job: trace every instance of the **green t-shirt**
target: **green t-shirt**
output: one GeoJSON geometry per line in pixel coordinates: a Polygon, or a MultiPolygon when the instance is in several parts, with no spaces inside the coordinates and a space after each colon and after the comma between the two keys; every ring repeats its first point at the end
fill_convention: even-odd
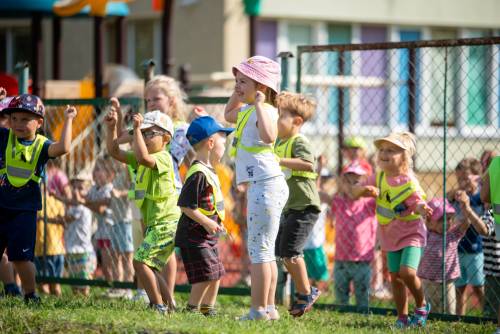
{"type": "MultiPolygon", "coordinates": [[[[163,200],[153,200],[149,198],[145,198],[141,208],[141,212],[145,226],[150,226],[165,222],[178,221],[182,212],[177,205],[178,195],[174,184],[173,161],[170,155],[167,151],[164,150],[150,155],[154,158],[156,164],[155,168],[151,170],[150,177],[146,193],[156,197],[166,198],[163,200]]],[[[127,152],[127,163],[135,169],[139,167],[133,152],[127,152]]]]}
{"type": "MultiPolygon", "coordinates": [[[[302,210],[309,206],[315,206],[320,212],[320,200],[315,179],[305,178],[303,177],[293,176],[287,180],[287,182],[289,189],[289,198],[283,210],[285,212],[291,209],[296,210],[302,210]]],[[[293,143],[292,150],[292,158],[299,158],[305,161],[315,164],[315,157],[312,151],[312,147],[309,141],[304,136],[298,136],[293,143]]]]}

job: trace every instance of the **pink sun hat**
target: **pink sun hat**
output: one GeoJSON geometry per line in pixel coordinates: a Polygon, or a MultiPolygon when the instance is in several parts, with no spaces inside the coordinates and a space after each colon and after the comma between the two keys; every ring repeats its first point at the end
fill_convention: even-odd
{"type": "Polygon", "coordinates": [[[443,202],[443,198],[434,198],[427,202],[427,205],[433,209],[433,212],[431,216],[431,221],[439,221],[443,216],[445,211],[448,214],[455,214],[456,212],[453,206],[449,203],[447,199],[446,198],[443,202]]]}
{"type": "Polygon", "coordinates": [[[280,65],[275,61],[263,56],[254,56],[244,61],[237,65],[232,68],[233,75],[236,76],[236,72],[238,71],[255,81],[270,88],[277,93],[279,89],[278,90],[281,74],[280,65]]]}
{"type": "Polygon", "coordinates": [[[343,175],[348,173],[352,173],[357,175],[362,176],[367,174],[367,171],[358,163],[354,162],[347,165],[342,169],[341,174],[343,175]]]}

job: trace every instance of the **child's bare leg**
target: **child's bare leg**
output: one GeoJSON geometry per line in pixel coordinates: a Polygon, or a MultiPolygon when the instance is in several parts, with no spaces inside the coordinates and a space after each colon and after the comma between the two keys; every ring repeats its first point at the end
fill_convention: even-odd
{"type": "Polygon", "coordinates": [[[163,304],[162,297],[160,293],[160,289],[158,287],[157,280],[157,276],[151,268],[145,264],[141,262],[134,260],[133,263],[135,271],[143,286],[147,294],[149,299],[152,304],[163,304]]]}
{"type": "Polygon", "coordinates": [[[285,258],[285,265],[290,273],[295,284],[295,288],[300,294],[307,295],[311,293],[310,285],[307,274],[306,266],[303,257],[295,257],[291,258],[285,258]]]}
{"type": "Polygon", "coordinates": [[[23,290],[25,294],[34,293],[36,285],[35,278],[35,268],[33,263],[29,261],[13,261],[14,267],[19,276],[21,280],[23,290]]]}
{"type": "Polygon", "coordinates": [[[403,280],[415,299],[416,308],[424,307],[425,302],[425,298],[422,286],[421,281],[416,274],[416,270],[412,268],[404,266],[401,266],[399,273],[399,277],[403,280]]]}
{"type": "Polygon", "coordinates": [[[50,294],[57,296],[61,296],[62,293],[60,284],[49,284],[50,292],[50,294]]]}
{"type": "Polygon", "coordinates": [[[260,311],[264,311],[267,305],[271,282],[271,268],[269,263],[255,263],[251,265],[251,280],[252,284],[251,289],[251,305],[254,310],[260,311]]]}
{"type": "Polygon", "coordinates": [[[175,306],[175,302],[174,293],[175,285],[177,270],[177,263],[175,253],[173,252],[170,256],[167,262],[162,271],[162,277],[163,275],[168,290],[173,302],[172,306],[176,307],[175,306]]]}
{"type": "Polygon", "coordinates": [[[123,281],[129,282],[133,282],[134,273],[133,266],[133,253],[131,252],[123,252],[125,253],[121,253],[122,264],[123,272],[123,278],[122,276],[123,281]]]}
{"type": "Polygon", "coordinates": [[[101,253],[102,257],[102,271],[107,282],[113,281],[114,277],[113,271],[113,260],[110,248],[103,248],[101,253]]]}
{"type": "Polygon", "coordinates": [[[406,286],[403,281],[399,276],[399,273],[390,273],[391,277],[391,281],[393,293],[393,297],[396,304],[396,308],[397,310],[398,316],[408,315],[408,303],[406,290],[406,286]]]}
{"type": "Polygon", "coordinates": [[[201,301],[201,304],[206,305],[215,305],[216,300],[220,284],[220,280],[215,280],[207,282],[209,283],[204,295],[201,301]]]}
{"type": "Polygon", "coordinates": [[[278,275],[278,271],[276,261],[273,261],[269,263],[269,265],[271,274],[271,278],[269,291],[267,299],[267,305],[275,305],[275,298],[277,286],[278,275]]]}
{"type": "Polygon", "coordinates": [[[204,281],[206,282],[202,282],[196,283],[192,285],[190,295],[188,300],[188,304],[192,306],[199,306],[204,298],[212,281],[204,281]]]}
{"type": "Polygon", "coordinates": [[[456,297],[457,301],[456,310],[457,315],[462,316],[465,314],[465,308],[466,300],[465,291],[467,286],[465,285],[466,286],[458,287],[456,289],[456,297]]]}
{"type": "Polygon", "coordinates": [[[176,305],[175,306],[175,302],[174,297],[163,276],[163,273],[157,272],[155,272],[156,278],[161,295],[162,298],[165,304],[169,306],[169,308],[174,309],[176,305]]]}
{"type": "Polygon", "coordinates": [[[476,294],[477,297],[479,302],[479,307],[482,308],[484,304],[485,293],[484,290],[484,286],[473,286],[473,293],[476,294]]]}

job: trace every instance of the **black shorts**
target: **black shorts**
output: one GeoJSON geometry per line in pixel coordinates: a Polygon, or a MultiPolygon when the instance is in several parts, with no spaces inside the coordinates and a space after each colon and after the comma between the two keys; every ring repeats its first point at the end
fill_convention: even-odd
{"type": "Polygon", "coordinates": [[[180,248],[181,255],[185,270],[189,283],[192,284],[220,279],[225,273],[224,267],[219,256],[217,247],[204,247],[202,248],[180,248]]]}
{"type": "Polygon", "coordinates": [[[290,258],[303,255],[303,250],[306,242],[319,216],[318,208],[310,206],[301,211],[290,210],[283,214],[281,218],[278,234],[275,246],[275,254],[277,257],[290,258]]]}
{"type": "Polygon", "coordinates": [[[3,208],[0,208],[0,254],[2,254],[6,248],[9,261],[33,261],[36,238],[36,232],[37,212],[35,211],[12,210],[3,208]]]}

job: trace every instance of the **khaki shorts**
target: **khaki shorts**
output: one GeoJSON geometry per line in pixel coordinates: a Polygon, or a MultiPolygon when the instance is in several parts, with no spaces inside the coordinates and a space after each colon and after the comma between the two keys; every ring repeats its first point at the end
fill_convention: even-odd
{"type": "Polygon", "coordinates": [[[157,224],[146,228],[144,240],[136,251],[134,256],[134,260],[145,264],[154,269],[161,271],[166,262],[174,250],[174,241],[177,225],[177,221],[167,222],[157,224]]]}

